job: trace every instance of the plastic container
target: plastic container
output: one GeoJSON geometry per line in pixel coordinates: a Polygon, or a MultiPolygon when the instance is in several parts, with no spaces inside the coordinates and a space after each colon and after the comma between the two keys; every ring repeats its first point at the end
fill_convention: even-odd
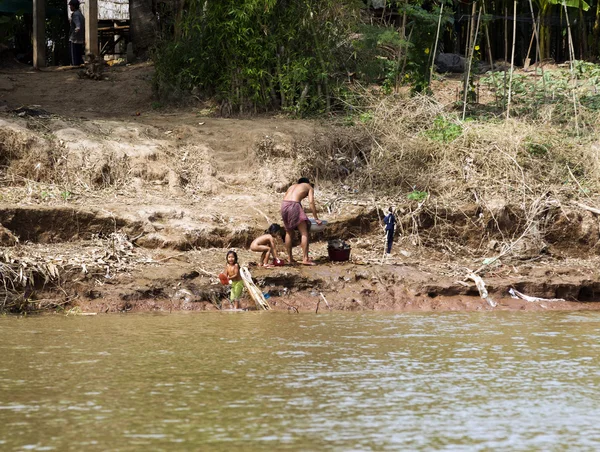
{"type": "Polygon", "coordinates": [[[328,254],[331,261],[348,261],[350,258],[350,254],[351,250],[350,248],[346,249],[342,249],[328,248],[328,254]]]}
{"type": "Polygon", "coordinates": [[[222,273],[218,275],[220,282],[224,285],[228,285],[229,283],[229,278],[223,273],[222,273]]]}
{"type": "Polygon", "coordinates": [[[309,218],[310,224],[311,222],[310,232],[320,232],[324,230],[327,225],[328,222],[324,220],[321,220],[321,225],[317,224],[315,219],[311,218],[309,218]]]}

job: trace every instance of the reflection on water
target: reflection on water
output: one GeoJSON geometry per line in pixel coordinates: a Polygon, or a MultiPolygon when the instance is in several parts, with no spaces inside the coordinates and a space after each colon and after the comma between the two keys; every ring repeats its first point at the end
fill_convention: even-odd
{"type": "Polygon", "coordinates": [[[76,317],[0,318],[0,450],[9,450],[249,450],[598,450],[600,446],[600,359],[600,313],[438,313],[294,315],[258,312],[76,317]]]}

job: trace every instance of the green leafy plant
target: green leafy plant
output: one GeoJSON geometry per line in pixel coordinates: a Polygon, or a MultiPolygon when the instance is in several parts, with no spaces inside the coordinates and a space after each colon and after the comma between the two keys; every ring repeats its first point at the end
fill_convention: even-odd
{"type": "Polygon", "coordinates": [[[428,192],[416,190],[414,190],[408,194],[407,195],[407,199],[419,202],[424,201],[428,196],[428,192]]]}
{"type": "MultiPolygon", "coordinates": [[[[552,70],[545,70],[543,74],[538,70],[536,77],[517,73],[513,74],[511,102],[511,111],[516,116],[530,116],[534,118],[538,117],[542,106],[552,106],[552,120],[561,123],[571,121],[575,115],[573,103],[573,96],[579,99],[579,103],[586,111],[600,111],[600,97],[597,93],[600,89],[600,65],[579,61],[574,61],[573,66],[578,78],[574,79],[567,68],[560,68],[552,70]]],[[[501,72],[490,72],[480,79],[482,83],[495,94],[496,107],[504,109],[506,105],[507,79],[501,72]]]]}
{"type": "Polygon", "coordinates": [[[330,110],[341,86],[335,79],[348,72],[343,67],[349,59],[351,45],[347,38],[354,27],[359,14],[359,1],[339,2],[335,0],[307,0],[295,2],[283,2],[275,0],[224,0],[217,2],[198,0],[190,0],[186,3],[187,11],[175,26],[175,35],[163,37],[154,54],[155,68],[154,88],[161,99],[177,98],[194,90],[208,96],[214,96],[221,101],[222,114],[250,112],[278,108],[298,114],[330,110]]]}
{"type": "MultiPolygon", "coordinates": [[[[410,85],[413,91],[424,92],[429,91],[429,71],[439,14],[439,8],[424,7],[422,0],[411,1],[389,0],[386,6],[404,21],[401,27],[375,15],[369,20],[364,19],[373,13],[364,11],[364,2],[359,0],[312,0],[292,1],[270,0],[223,0],[218,2],[201,0],[186,0],[185,11],[174,26],[174,35],[164,35],[154,51],[155,70],[154,88],[161,100],[189,98],[191,93],[220,100],[222,114],[253,112],[279,108],[299,116],[348,108],[347,96],[355,80],[367,84],[375,84],[387,95],[402,85],[410,85]]],[[[441,25],[448,25],[454,20],[451,8],[445,8],[441,25]]]]}
{"type": "Polygon", "coordinates": [[[529,142],[527,143],[526,144],[526,148],[528,152],[531,156],[538,157],[543,157],[547,155],[549,151],[550,146],[542,143],[529,142]]]}
{"type": "Polygon", "coordinates": [[[450,121],[444,116],[437,116],[433,122],[433,127],[423,133],[427,137],[435,141],[446,143],[452,142],[457,138],[462,135],[462,125],[450,121]]]}
{"type": "Polygon", "coordinates": [[[364,112],[359,115],[359,118],[362,123],[368,123],[372,121],[373,121],[373,113],[371,112],[364,112]]]}

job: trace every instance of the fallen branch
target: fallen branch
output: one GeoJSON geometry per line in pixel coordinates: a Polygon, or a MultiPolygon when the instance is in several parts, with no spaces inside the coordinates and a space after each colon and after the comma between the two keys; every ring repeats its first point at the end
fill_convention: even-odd
{"type": "MultiPolygon", "coordinates": [[[[281,303],[282,302],[290,308],[294,310],[296,312],[294,313],[299,313],[299,311],[297,307],[290,304],[285,301],[286,300],[280,299],[281,303]]],[[[317,308],[318,310],[318,305],[317,308]]]]}
{"type": "Polygon", "coordinates": [[[536,223],[535,218],[538,212],[538,206],[540,201],[544,195],[538,199],[532,204],[532,212],[529,217],[526,228],[523,233],[504,250],[500,254],[486,262],[472,273],[477,274],[483,270],[491,264],[497,261],[504,256],[513,250],[517,243],[519,243],[530,231],[536,223]]]}
{"type": "Polygon", "coordinates": [[[195,270],[207,276],[218,278],[218,275],[214,273],[209,272],[201,268],[198,268],[195,270]]]}
{"type": "Polygon", "coordinates": [[[160,259],[153,261],[157,263],[159,262],[163,262],[173,258],[184,256],[187,253],[181,253],[174,255],[170,256],[160,259]]]}
{"type": "MultiPolygon", "coordinates": [[[[331,308],[327,300],[323,294],[324,293],[320,292],[320,296],[325,303],[329,310],[331,311],[331,308]]],[[[318,309],[318,304],[317,306],[317,311],[318,309]]]]}
{"type": "Polygon", "coordinates": [[[497,303],[493,301],[489,295],[484,283],[481,277],[477,275],[473,272],[469,273],[465,279],[470,279],[474,281],[480,293],[480,297],[486,301],[492,308],[497,306],[497,303]]]}
{"type": "Polygon", "coordinates": [[[576,201],[572,201],[572,204],[579,207],[583,209],[591,212],[595,214],[600,215],[600,209],[594,208],[578,202],[576,201]]]}
{"type": "Polygon", "coordinates": [[[523,294],[519,292],[514,288],[510,288],[508,291],[512,298],[519,298],[529,302],[563,302],[567,300],[560,298],[548,298],[534,297],[523,294]]]}
{"type": "Polygon", "coordinates": [[[586,191],[581,185],[578,180],[573,173],[569,165],[567,163],[566,167],[571,177],[577,185],[581,192],[589,198],[590,198],[586,191]]]}

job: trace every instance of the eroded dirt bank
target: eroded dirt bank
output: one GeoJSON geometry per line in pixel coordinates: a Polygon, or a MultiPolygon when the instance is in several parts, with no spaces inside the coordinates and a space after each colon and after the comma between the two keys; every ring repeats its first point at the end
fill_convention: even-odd
{"type": "MultiPolygon", "coordinates": [[[[269,304],[276,310],[315,312],[325,312],[329,309],[354,311],[369,310],[401,311],[458,310],[580,310],[600,308],[597,296],[600,286],[598,280],[591,279],[579,268],[552,268],[548,266],[522,269],[522,273],[507,269],[487,278],[486,283],[492,300],[497,303],[494,307],[480,298],[477,287],[471,282],[462,281],[444,266],[424,269],[417,264],[397,262],[380,265],[357,262],[353,263],[328,263],[324,258],[316,268],[299,267],[271,269],[251,269],[258,284],[269,297],[269,304]],[[569,301],[532,302],[511,298],[508,293],[509,288],[515,288],[521,292],[547,298],[561,298],[569,301]],[[321,294],[326,298],[328,306],[324,302],[321,294]]],[[[96,298],[85,303],[86,309],[96,312],[107,312],[137,310],[214,310],[216,304],[226,297],[226,292],[216,279],[194,269],[193,261],[207,256],[205,252],[194,252],[184,256],[178,256],[167,264],[140,272],[133,272],[114,283],[99,284],[90,292],[89,286],[83,284],[82,298],[96,298]]],[[[243,307],[253,308],[253,303],[246,299],[243,307]]],[[[216,259],[222,255],[221,250],[213,250],[216,259]]]]}
{"type": "MultiPolygon", "coordinates": [[[[381,237],[374,230],[378,223],[371,212],[351,221],[334,223],[331,229],[336,237],[344,236],[353,247],[351,262],[333,263],[328,260],[325,240],[316,241],[310,251],[319,264],[315,267],[292,266],[264,269],[256,266],[257,255],[241,246],[237,247],[242,265],[248,265],[257,283],[274,309],[287,311],[364,310],[416,311],[423,310],[572,310],[599,308],[600,281],[597,258],[580,259],[556,250],[556,256],[546,249],[542,254],[522,260],[506,259],[490,265],[481,273],[492,301],[482,299],[475,283],[466,277],[482,262],[482,258],[460,257],[448,250],[455,243],[445,240],[446,246],[435,247],[411,243],[411,234],[401,238],[392,256],[384,258],[377,250],[382,244],[381,237]],[[511,287],[527,295],[550,299],[557,298],[566,300],[530,302],[509,297],[511,287]]],[[[183,251],[169,247],[136,246],[123,232],[126,226],[116,233],[107,231],[94,233],[90,239],[80,239],[81,232],[60,243],[56,234],[40,234],[43,239],[51,238],[53,242],[28,243],[4,248],[3,262],[18,261],[31,278],[15,295],[14,303],[29,303],[29,308],[76,309],[86,312],[108,312],[194,310],[216,310],[221,303],[227,308],[227,292],[215,276],[223,269],[227,248],[207,247],[192,247],[183,251]]],[[[252,309],[254,304],[246,298],[242,306],[252,309]]]]}
{"type": "MultiPolygon", "coordinates": [[[[5,105],[0,115],[0,260],[4,285],[1,299],[5,309],[76,309],[86,312],[125,312],[137,310],[214,310],[227,293],[214,276],[222,270],[227,249],[237,248],[242,265],[247,265],[275,310],[304,311],[327,310],[322,293],[332,310],[509,310],[600,309],[600,276],[598,272],[599,228],[596,214],[575,204],[563,205],[549,198],[540,202],[533,228],[531,218],[517,202],[444,204],[432,198],[424,202],[364,192],[354,187],[322,180],[315,193],[322,217],[330,222],[325,232],[314,236],[311,254],[320,265],[310,268],[299,266],[264,269],[253,266],[258,256],[246,250],[250,242],[272,222],[279,222],[279,204],[283,191],[298,175],[298,160],[314,136],[327,136],[328,124],[270,117],[250,119],[216,119],[199,107],[173,111],[152,109],[149,86],[151,66],[110,69],[108,81],[79,80],[72,71],[31,72],[22,68],[0,73],[0,101],[5,105]],[[399,235],[391,257],[384,258],[379,209],[393,203],[399,211],[399,235]],[[344,238],[352,245],[352,262],[331,264],[327,257],[327,239],[344,238]],[[511,287],[529,296],[566,300],[530,302],[509,297],[511,287]],[[483,299],[470,274],[475,271],[482,277],[493,303],[483,299]]],[[[345,145],[352,137],[318,140],[324,146],[345,145]]]]}

